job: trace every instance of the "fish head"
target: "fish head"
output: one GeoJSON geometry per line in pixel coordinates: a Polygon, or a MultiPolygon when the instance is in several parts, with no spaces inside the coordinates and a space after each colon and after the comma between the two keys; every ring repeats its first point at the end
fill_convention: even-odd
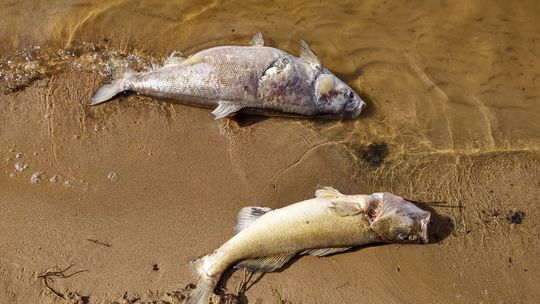
{"type": "Polygon", "coordinates": [[[393,195],[389,193],[375,193],[372,195],[373,199],[370,204],[370,209],[368,213],[370,221],[370,227],[384,242],[401,243],[428,243],[428,239],[427,226],[430,220],[430,212],[424,210],[398,196],[393,195]]]}
{"type": "Polygon", "coordinates": [[[314,87],[315,93],[315,102],[318,110],[321,115],[336,116],[344,118],[349,118],[353,119],[358,117],[366,103],[361,99],[357,93],[344,82],[328,71],[325,70],[317,76],[314,87]]]}

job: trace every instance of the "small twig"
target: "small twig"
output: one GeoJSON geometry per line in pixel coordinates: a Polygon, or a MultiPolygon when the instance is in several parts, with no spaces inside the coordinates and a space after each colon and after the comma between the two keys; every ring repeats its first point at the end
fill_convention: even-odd
{"type": "Polygon", "coordinates": [[[107,247],[111,247],[112,245],[108,243],[103,242],[96,239],[87,239],[87,241],[89,241],[98,245],[104,246],[107,247]]]}
{"type": "Polygon", "coordinates": [[[273,294],[276,298],[276,302],[279,304],[286,304],[291,303],[285,299],[283,299],[281,295],[278,291],[277,289],[271,288],[273,294]]]}
{"type": "Polygon", "coordinates": [[[255,274],[254,272],[250,272],[250,275],[246,284],[244,291],[245,292],[255,285],[265,274],[266,273],[261,272],[256,279],[252,281],[253,275],[255,274]],[[252,283],[248,285],[249,282],[251,282],[252,283]]]}
{"type": "Polygon", "coordinates": [[[335,289],[340,289],[341,288],[349,285],[349,282],[348,281],[345,283],[335,287],[335,289]]]}
{"type": "Polygon", "coordinates": [[[243,269],[243,277],[241,282],[238,286],[236,294],[236,296],[239,296],[241,294],[245,293],[247,285],[251,280],[253,276],[253,272],[243,269]],[[249,276],[248,274],[249,271],[249,276]]]}
{"type": "Polygon", "coordinates": [[[237,288],[236,295],[239,296],[244,286],[246,278],[246,269],[243,269],[243,276],[242,280],[238,286],[237,288]]]}
{"type": "Polygon", "coordinates": [[[466,207],[459,205],[450,205],[448,206],[443,203],[425,203],[426,205],[431,206],[435,206],[443,208],[457,208],[461,209],[466,207]]]}
{"type": "Polygon", "coordinates": [[[435,206],[445,208],[460,208],[458,209],[466,208],[460,204],[456,205],[447,205],[446,206],[447,202],[428,202],[418,201],[407,199],[406,200],[411,202],[413,203],[417,203],[424,204],[430,206],[435,206]]]}
{"type": "Polygon", "coordinates": [[[57,291],[49,285],[49,281],[50,279],[52,283],[53,282],[51,278],[47,277],[41,277],[44,279],[44,283],[47,288],[54,294],[58,297],[64,300],[68,301],[68,299],[61,293],[57,291]]]}
{"type": "Polygon", "coordinates": [[[89,270],[80,270],[70,274],[67,275],[64,273],[70,269],[75,265],[73,264],[71,264],[71,265],[64,269],[63,270],[55,271],[48,270],[44,273],[40,275],[37,276],[40,278],[49,277],[53,277],[68,278],[76,274],[83,272],[87,272],[89,270]]]}
{"type": "Polygon", "coordinates": [[[41,274],[36,277],[43,279],[45,286],[54,294],[58,297],[64,300],[69,301],[63,294],[53,288],[50,284],[55,282],[54,281],[54,277],[63,279],[68,278],[82,272],[86,272],[89,270],[82,270],[76,271],[70,274],[68,274],[64,273],[70,269],[75,265],[72,264],[66,268],[62,270],[52,271],[53,268],[58,267],[56,266],[51,268],[42,274],[41,274]]]}

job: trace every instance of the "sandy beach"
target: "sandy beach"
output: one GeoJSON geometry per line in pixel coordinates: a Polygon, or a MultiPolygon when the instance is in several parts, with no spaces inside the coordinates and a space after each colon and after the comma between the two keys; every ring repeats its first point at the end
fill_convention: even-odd
{"type": "Polygon", "coordinates": [[[230,270],[215,290],[233,303],[534,303],[540,296],[537,286],[540,275],[540,222],[537,208],[540,189],[540,5],[532,0],[509,5],[502,1],[393,3],[376,1],[317,3],[306,1],[278,1],[274,3],[164,1],[160,6],[148,1],[59,1],[45,5],[37,1],[0,2],[0,38],[0,195],[0,303],[181,303],[195,281],[188,262],[213,250],[233,236],[237,212],[244,206],[255,205],[277,208],[312,197],[317,185],[330,185],[350,195],[386,191],[400,195],[433,213],[429,245],[372,245],[324,258],[301,257],[279,272],[256,276],[245,292],[237,293],[244,272],[230,270]],[[357,120],[341,121],[241,115],[232,119],[214,120],[209,110],[127,93],[96,108],[88,105],[92,94],[119,68],[149,69],[177,49],[188,55],[208,47],[231,44],[248,45],[250,36],[261,30],[267,44],[297,55],[299,38],[308,41],[325,66],[353,87],[367,101],[367,108],[357,120]]]}

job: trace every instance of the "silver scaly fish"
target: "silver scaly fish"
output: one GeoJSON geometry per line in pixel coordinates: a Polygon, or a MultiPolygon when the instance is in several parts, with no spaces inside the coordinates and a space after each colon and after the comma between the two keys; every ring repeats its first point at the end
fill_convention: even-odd
{"type": "Polygon", "coordinates": [[[221,46],[203,50],[186,58],[171,55],[162,67],[150,71],[137,73],[131,71],[98,89],[91,101],[91,105],[97,105],[110,99],[119,93],[126,91],[133,91],[143,95],[159,97],[174,100],[181,103],[214,108],[213,113],[216,119],[233,115],[239,111],[267,115],[320,116],[332,118],[357,118],[365,104],[355,91],[321,65],[320,61],[304,41],[300,43],[300,57],[298,58],[278,49],[264,46],[262,34],[258,33],[252,38],[251,46],[221,46]]]}
{"type": "Polygon", "coordinates": [[[192,262],[198,276],[197,286],[188,300],[189,304],[206,304],[221,276],[231,265],[257,272],[270,272],[280,268],[297,254],[317,256],[324,256],[347,250],[355,246],[371,243],[428,243],[427,227],[431,213],[423,210],[413,204],[389,193],[374,193],[370,195],[345,195],[330,187],[325,187],[316,191],[315,198],[303,201],[275,210],[263,207],[246,207],[239,212],[236,228],[236,235],[212,253],[192,262]]]}

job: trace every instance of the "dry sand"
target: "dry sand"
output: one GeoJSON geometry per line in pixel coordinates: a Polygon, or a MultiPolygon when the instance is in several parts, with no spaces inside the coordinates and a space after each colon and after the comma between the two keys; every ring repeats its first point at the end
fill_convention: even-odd
{"type": "MultiPolygon", "coordinates": [[[[232,236],[236,213],[247,204],[276,208],[313,196],[316,185],[331,185],[347,193],[392,192],[415,201],[436,214],[431,229],[432,244],[371,246],[324,258],[302,257],[280,272],[265,275],[238,297],[240,302],[263,303],[533,303],[540,298],[539,232],[540,160],[540,6],[535,0],[509,4],[502,1],[448,2],[428,1],[403,4],[376,1],[319,3],[282,1],[264,6],[242,2],[198,2],[194,5],[171,0],[157,6],[148,1],[54,2],[25,1],[1,4],[0,86],[0,303],[100,303],[181,302],[185,286],[194,282],[187,262],[216,248],[232,236]],[[124,62],[139,69],[161,60],[176,49],[188,53],[219,44],[246,44],[253,33],[261,30],[270,44],[296,54],[300,37],[311,43],[325,65],[353,86],[368,102],[368,110],[357,120],[344,122],[244,116],[234,120],[214,121],[208,110],[131,94],[98,107],[87,106],[92,93],[105,81],[110,68],[124,62]],[[64,278],[39,276],[69,267],[64,278]]],[[[234,294],[244,274],[230,271],[221,282],[222,293],[234,294]]]]}

